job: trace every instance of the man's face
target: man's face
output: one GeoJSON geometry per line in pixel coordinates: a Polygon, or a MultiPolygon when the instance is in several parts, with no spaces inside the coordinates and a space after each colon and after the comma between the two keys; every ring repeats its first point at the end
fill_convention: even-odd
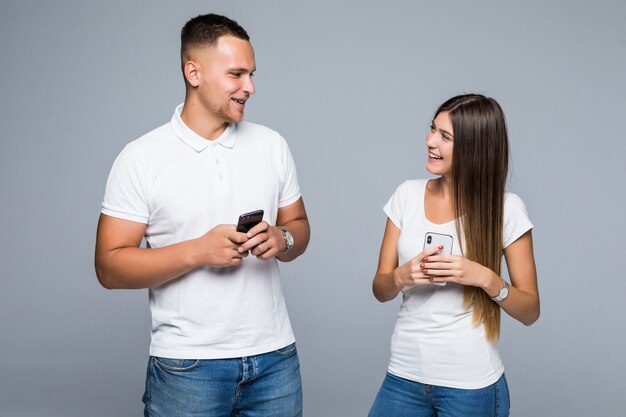
{"type": "Polygon", "coordinates": [[[198,84],[197,89],[199,101],[206,110],[221,122],[238,122],[243,118],[246,101],[255,90],[252,80],[253,73],[256,69],[253,48],[249,42],[232,36],[221,36],[216,44],[210,47],[200,48],[193,52],[193,59],[198,65],[198,84]]]}

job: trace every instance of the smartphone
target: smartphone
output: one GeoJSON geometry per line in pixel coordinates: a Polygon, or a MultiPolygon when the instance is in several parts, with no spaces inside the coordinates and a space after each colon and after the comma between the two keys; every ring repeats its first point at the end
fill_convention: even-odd
{"type": "Polygon", "coordinates": [[[236,230],[239,232],[246,233],[252,228],[262,221],[264,213],[262,209],[257,210],[242,214],[239,217],[236,230]]]}
{"type": "MultiPolygon", "coordinates": [[[[431,232],[427,232],[425,235],[423,248],[424,250],[432,248],[435,248],[439,246],[443,246],[443,250],[439,253],[444,253],[450,255],[452,254],[453,238],[451,235],[442,234],[431,232]]],[[[446,282],[441,283],[433,283],[434,285],[445,286],[446,282]]]]}

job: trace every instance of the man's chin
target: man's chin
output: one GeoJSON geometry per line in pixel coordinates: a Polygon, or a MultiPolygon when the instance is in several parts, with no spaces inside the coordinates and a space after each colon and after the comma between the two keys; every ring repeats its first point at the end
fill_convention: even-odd
{"type": "Polygon", "coordinates": [[[244,118],[244,113],[242,112],[240,113],[235,115],[231,115],[230,120],[231,123],[236,123],[242,121],[244,118]]]}

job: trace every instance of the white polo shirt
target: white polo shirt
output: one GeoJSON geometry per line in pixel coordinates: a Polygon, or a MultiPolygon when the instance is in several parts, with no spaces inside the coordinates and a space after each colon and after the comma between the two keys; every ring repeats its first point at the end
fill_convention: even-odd
{"type": "MultiPolygon", "coordinates": [[[[180,119],[182,103],[176,109],[170,122],[129,143],[115,161],[107,183],[102,212],[106,215],[147,224],[145,237],[150,248],[158,248],[199,237],[218,224],[235,224],[240,214],[258,209],[264,209],[264,219],[271,225],[275,224],[278,208],[292,204],[301,197],[294,162],[286,142],[278,133],[266,127],[248,122],[231,123],[219,138],[210,142],[195,133],[180,119]]],[[[276,258],[264,261],[249,255],[240,266],[223,268],[201,267],[163,285],[149,290],[152,325],[150,355],[170,358],[213,359],[248,356],[268,352],[292,343],[294,338],[281,287],[279,269],[276,258]]]]}

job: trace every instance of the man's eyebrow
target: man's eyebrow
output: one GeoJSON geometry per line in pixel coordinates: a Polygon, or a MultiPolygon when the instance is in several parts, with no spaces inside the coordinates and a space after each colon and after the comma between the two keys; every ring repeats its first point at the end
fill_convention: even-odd
{"type": "Polygon", "coordinates": [[[251,70],[247,69],[249,68],[242,67],[236,68],[236,67],[234,68],[229,68],[228,71],[237,72],[242,72],[246,73],[248,72],[252,73],[256,71],[256,67],[251,70]]]}

